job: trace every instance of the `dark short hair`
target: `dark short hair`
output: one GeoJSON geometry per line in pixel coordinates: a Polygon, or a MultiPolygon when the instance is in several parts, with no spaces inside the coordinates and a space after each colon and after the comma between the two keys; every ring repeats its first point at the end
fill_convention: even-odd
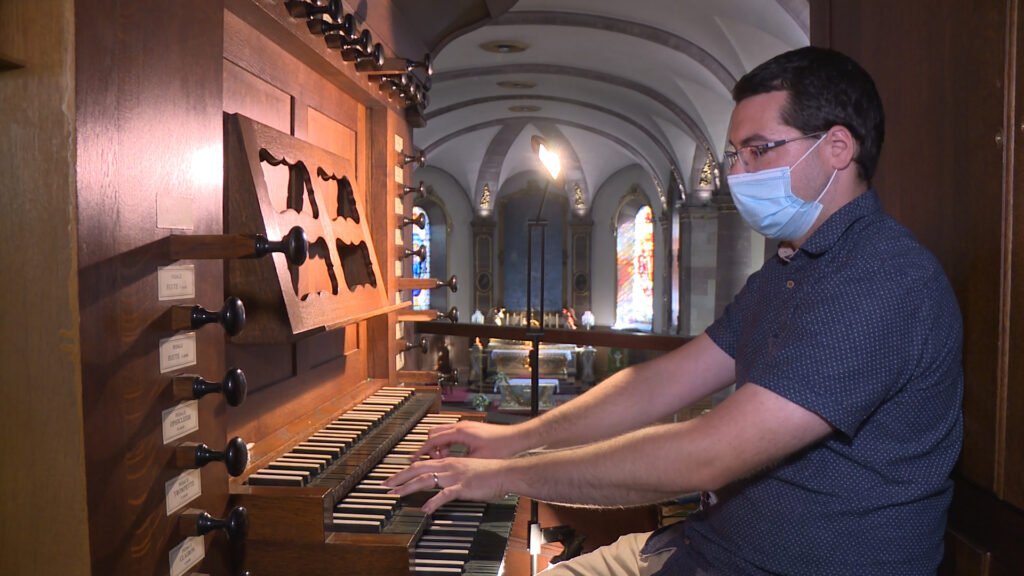
{"type": "Polygon", "coordinates": [[[740,78],[733,90],[733,98],[736,104],[751,96],[782,90],[788,93],[787,102],[781,113],[781,121],[805,134],[824,132],[837,125],[847,128],[859,144],[859,152],[855,160],[860,178],[869,183],[876,169],[884,137],[884,114],[880,97],[871,76],[851,58],[834,50],[816,47],[805,47],[781,54],[761,64],[740,78]]]}

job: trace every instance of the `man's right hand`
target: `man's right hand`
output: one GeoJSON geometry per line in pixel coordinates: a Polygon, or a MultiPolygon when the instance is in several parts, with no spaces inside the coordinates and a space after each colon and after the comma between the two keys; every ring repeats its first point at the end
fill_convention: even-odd
{"type": "Polygon", "coordinates": [[[456,444],[465,445],[468,450],[467,456],[478,458],[508,458],[534,447],[528,445],[520,426],[513,426],[489,424],[473,421],[463,421],[453,425],[438,425],[429,430],[429,438],[413,457],[418,458],[425,455],[434,458],[449,457],[450,447],[456,444]]]}

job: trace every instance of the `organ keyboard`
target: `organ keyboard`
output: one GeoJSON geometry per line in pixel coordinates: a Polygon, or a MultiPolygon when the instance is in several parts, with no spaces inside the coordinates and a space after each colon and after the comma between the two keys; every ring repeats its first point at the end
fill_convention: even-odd
{"type": "Polygon", "coordinates": [[[233,486],[234,502],[249,509],[251,530],[245,549],[245,563],[267,574],[336,574],[341,570],[355,574],[498,575],[515,512],[516,497],[486,503],[450,502],[429,517],[419,510],[434,490],[402,498],[389,494],[382,481],[407,465],[409,458],[425,440],[430,427],[457,422],[459,415],[429,413],[437,395],[402,387],[382,387],[357,405],[311,431],[306,438],[254,467],[255,471],[233,486]]]}

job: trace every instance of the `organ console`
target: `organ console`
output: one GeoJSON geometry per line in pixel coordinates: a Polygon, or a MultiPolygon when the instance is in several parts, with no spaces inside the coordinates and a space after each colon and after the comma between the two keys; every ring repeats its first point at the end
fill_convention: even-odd
{"type": "Polygon", "coordinates": [[[255,258],[262,257],[272,253],[282,253],[290,265],[301,266],[308,256],[308,243],[305,232],[301,227],[295,226],[280,241],[272,241],[262,234],[204,235],[172,235],[164,238],[169,258],[174,260],[187,259],[210,259],[255,258]]]}
{"type": "MultiPolygon", "coordinates": [[[[84,129],[78,141],[82,171],[76,197],[82,220],[78,239],[81,328],[81,423],[85,474],[85,527],[73,533],[94,575],[262,574],[497,574],[515,507],[515,498],[486,503],[452,503],[429,517],[418,511],[428,493],[395,499],[380,488],[380,479],[402,465],[431,427],[461,417],[440,413],[439,386],[457,377],[456,373],[402,371],[403,352],[426,349],[426,338],[412,338],[406,320],[458,319],[458,311],[411,313],[411,303],[394,297],[409,286],[394,264],[406,265],[402,236],[426,220],[400,215],[405,166],[426,161],[422,152],[402,154],[414,138],[406,117],[423,116],[432,63],[385,57],[381,44],[424,51],[422,40],[395,42],[400,27],[361,31],[340,0],[265,2],[255,0],[158,2],[142,0],[137,9],[117,2],[77,20],[73,52],[83,71],[74,98],[84,129]],[[167,267],[182,275],[176,290],[163,290],[167,267]],[[148,15],[159,9],[168,26],[149,27],[148,15]],[[394,100],[377,91],[383,77],[394,100]],[[224,301],[219,311],[199,304],[224,301]]],[[[454,279],[420,281],[423,288],[456,288],[454,279]]],[[[424,246],[405,255],[426,258],[424,246]]]]}
{"type": "Polygon", "coordinates": [[[220,311],[210,311],[198,305],[190,306],[175,305],[171,309],[171,330],[181,330],[198,329],[207,324],[220,324],[229,336],[234,336],[239,334],[245,326],[246,320],[245,309],[241,299],[234,297],[228,297],[220,311]]]}
{"type": "Polygon", "coordinates": [[[433,426],[458,422],[460,416],[429,413],[437,401],[436,394],[407,387],[384,386],[350,409],[315,426],[309,434],[275,454],[234,486],[235,499],[249,510],[253,521],[246,549],[246,560],[266,574],[331,574],[359,559],[357,574],[497,574],[514,514],[515,498],[486,503],[452,503],[429,517],[418,510],[431,493],[402,498],[389,494],[382,481],[408,464],[433,426]]]}
{"type": "Polygon", "coordinates": [[[177,375],[172,380],[172,386],[175,399],[179,401],[197,399],[211,393],[221,393],[229,406],[237,407],[244,402],[247,392],[247,383],[244,372],[237,368],[228,369],[221,383],[207,381],[198,375],[177,375]]]}

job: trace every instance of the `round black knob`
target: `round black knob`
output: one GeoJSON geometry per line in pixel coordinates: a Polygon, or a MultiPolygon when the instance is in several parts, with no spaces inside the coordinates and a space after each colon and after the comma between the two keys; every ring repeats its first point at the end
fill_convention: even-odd
{"type": "Polygon", "coordinates": [[[318,15],[325,14],[336,20],[340,19],[342,10],[341,4],[340,0],[331,0],[325,5],[319,5],[314,2],[295,0],[288,0],[285,4],[287,10],[290,16],[294,18],[311,18],[318,15]]]}
{"type": "Polygon", "coordinates": [[[213,461],[223,461],[230,476],[238,476],[242,474],[248,464],[248,449],[245,442],[239,437],[234,437],[228,443],[223,452],[211,450],[206,444],[199,444],[195,446],[195,467],[202,467],[213,461]]]}
{"type": "MultiPolygon", "coordinates": [[[[356,30],[356,24],[354,18],[351,14],[346,14],[339,23],[335,24],[326,23],[322,25],[315,25],[323,30],[325,43],[328,48],[333,49],[345,49],[350,45],[352,41],[358,37],[356,30]]],[[[313,27],[315,20],[308,21],[308,26],[313,27]]]]}
{"type": "Polygon", "coordinates": [[[196,535],[204,535],[214,530],[224,530],[230,540],[237,540],[244,539],[248,531],[248,516],[247,509],[242,506],[236,506],[230,510],[227,516],[223,519],[217,519],[205,512],[201,512],[196,519],[196,535]]]}
{"type": "Polygon", "coordinates": [[[226,300],[222,309],[216,312],[212,312],[197,305],[191,308],[190,325],[192,329],[197,329],[207,324],[214,323],[220,323],[228,335],[235,336],[245,327],[245,310],[242,302],[239,298],[231,296],[226,300]]]}
{"type": "Polygon", "coordinates": [[[413,225],[421,229],[421,230],[425,228],[425,214],[421,211],[415,218],[403,217],[402,227],[403,226],[413,225]]]}
{"type": "Polygon", "coordinates": [[[383,44],[377,43],[373,45],[372,49],[356,58],[356,70],[360,72],[365,72],[381,70],[384,64],[384,59],[383,44]]]}
{"type": "Polygon", "coordinates": [[[448,287],[452,293],[456,293],[458,290],[457,279],[456,275],[451,275],[447,282],[438,282],[437,288],[448,287]]]}
{"type": "Polygon", "coordinates": [[[408,258],[414,256],[421,260],[426,258],[426,245],[420,245],[414,250],[404,249],[404,257],[408,258]]]}
{"type": "Polygon", "coordinates": [[[420,337],[419,342],[406,342],[403,351],[409,351],[418,348],[425,354],[428,349],[428,342],[426,337],[420,337]]]}
{"type": "Polygon", "coordinates": [[[402,194],[404,196],[410,194],[417,193],[421,197],[425,195],[425,186],[423,181],[421,180],[417,186],[404,186],[402,194]]]}
{"type": "Polygon", "coordinates": [[[271,241],[261,235],[257,235],[255,255],[259,257],[270,253],[277,252],[284,254],[288,262],[294,266],[301,266],[306,260],[308,256],[308,241],[304,229],[298,226],[294,226],[281,241],[271,241]]]}
{"type": "Polygon", "coordinates": [[[432,62],[432,58],[430,54],[426,53],[423,58],[420,62],[413,62],[409,68],[414,68],[418,67],[423,69],[427,78],[431,77],[433,73],[432,62]]]}
{"type": "Polygon", "coordinates": [[[452,306],[447,313],[437,312],[437,320],[445,319],[446,318],[452,323],[457,323],[459,319],[459,314],[458,310],[456,306],[452,306]]]}
{"type": "Polygon", "coordinates": [[[351,19],[351,15],[346,15],[343,19],[334,14],[331,15],[333,22],[324,19],[316,18],[312,18],[307,21],[307,27],[310,33],[320,35],[326,35],[340,32],[343,36],[347,36],[351,33],[353,20],[351,19]]]}
{"type": "Polygon", "coordinates": [[[354,61],[371,53],[373,44],[372,35],[369,30],[363,29],[358,36],[351,38],[346,42],[344,47],[341,52],[343,60],[348,61],[354,61]]]}
{"type": "Polygon", "coordinates": [[[197,376],[192,381],[192,397],[198,399],[210,393],[222,393],[230,406],[239,406],[245,399],[247,392],[247,382],[244,372],[237,368],[231,368],[226,373],[222,382],[211,382],[197,376]]]}
{"type": "Polygon", "coordinates": [[[423,167],[425,160],[425,154],[423,150],[418,150],[411,155],[407,155],[403,154],[403,160],[402,162],[403,166],[412,163],[416,163],[419,167],[423,167]]]}

